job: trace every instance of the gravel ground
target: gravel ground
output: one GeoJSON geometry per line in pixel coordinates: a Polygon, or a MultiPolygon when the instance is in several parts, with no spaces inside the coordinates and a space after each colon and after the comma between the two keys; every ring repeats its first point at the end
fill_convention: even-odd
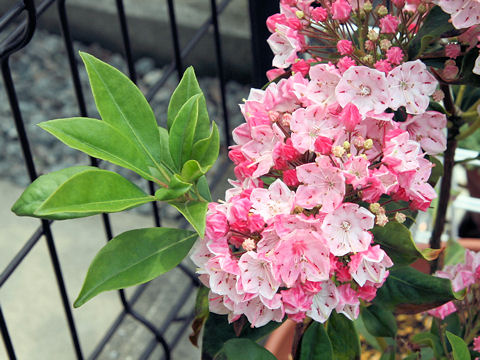
{"type": "MultiPolygon", "coordinates": [[[[38,174],[54,171],[69,166],[88,163],[87,157],[78,151],[68,148],[49,134],[34,125],[42,121],[57,118],[78,116],[78,106],[75,98],[63,41],[61,37],[38,30],[32,41],[22,50],[11,57],[11,68],[23,118],[34,156],[38,174]]],[[[0,155],[0,178],[7,179],[21,186],[26,186],[29,182],[3,82],[0,94],[0,155]]],[[[210,77],[202,77],[198,80],[206,96],[209,113],[219,126],[220,134],[224,135],[218,80],[210,77]]],[[[248,95],[248,86],[229,81],[226,86],[231,129],[243,121],[237,104],[248,95]]],[[[164,70],[157,67],[152,59],[142,58],[135,63],[140,87],[144,93],[162,76],[164,70]]],[[[166,111],[169,99],[177,83],[176,76],[171,76],[169,81],[156,95],[151,104],[160,125],[164,125],[166,120],[166,111]]],[[[94,44],[89,46],[75,42],[74,49],[88,52],[98,57],[126,73],[125,62],[120,54],[112,53],[94,44]]],[[[89,117],[98,117],[88,85],[88,81],[84,67],[80,66],[80,75],[88,107],[89,117]]],[[[135,179],[128,170],[119,169],[118,171],[131,179],[135,179]]],[[[106,168],[113,168],[107,164],[106,168]]]]}

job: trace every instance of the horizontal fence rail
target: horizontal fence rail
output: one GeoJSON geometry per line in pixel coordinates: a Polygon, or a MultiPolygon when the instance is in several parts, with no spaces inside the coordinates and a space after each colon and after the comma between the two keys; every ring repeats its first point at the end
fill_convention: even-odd
{"type": "MultiPolygon", "coordinates": [[[[0,289],[40,241],[45,239],[71,339],[74,357],[78,359],[97,359],[126,317],[130,316],[144,326],[153,335],[153,339],[146,345],[139,359],[148,359],[159,344],[163,350],[163,359],[171,359],[171,353],[189,326],[193,318],[193,312],[190,308],[188,315],[179,315],[194,290],[200,284],[194,273],[186,265],[180,264],[179,268],[189,280],[186,286],[160,326],[155,325],[136,310],[135,305],[150,283],[138,286],[128,300],[123,290],[118,291],[122,309],[89,356],[84,354],[69,300],[51,226],[53,221],[41,220],[38,227],[0,273],[0,289]],[[164,335],[173,323],[182,323],[169,343],[164,335]]],[[[0,55],[1,71],[14,125],[16,129],[27,172],[31,182],[38,176],[30,144],[20,108],[10,66],[10,57],[29,44],[37,28],[37,19],[56,2],[58,20],[69,66],[72,85],[80,116],[88,117],[87,106],[82,88],[74,46],[68,18],[65,0],[44,0],[35,4],[34,0],[16,1],[0,18],[0,34],[5,35],[0,43],[0,55]]],[[[214,42],[215,58],[224,126],[226,148],[231,144],[229,119],[227,108],[226,88],[219,22],[219,17],[231,2],[240,0],[222,0],[218,5],[216,0],[210,0],[210,16],[182,48],[180,42],[175,10],[175,1],[166,0],[173,51],[171,63],[166,66],[162,76],[146,92],[145,96],[149,102],[176,72],[179,80],[184,70],[184,60],[206,35],[211,34],[214,42]]],[[[250,22],[253,36],[252,43],[255,82],[258,87],[265,78],[265,72],[271,63],[271,54],[264,49],[261,44],[265,37],[265,20],[278,6],[278,1],[272,0],[257,1],[249,0],[250,12],[250,22]]],[[[115,2],[125,61],[130,79],[136,83],[137,77],[129,33],[128,23],[123,0],[116,0],[115,2]]],[[[0,331],[6,352],[10,359],[16,359],[14,344],[15,340],[8,328],[0,300],[0,331]]],[[[107,242],[114,236],[112,226],[108,214],[101,214],[102,221],[107,242]]],[[[152,203],[152,215],[155,226],[161,226],[160,212],[157,203],[152,203]]],[[[228,165],[226,158],[221,161],[219,168],[221,172],[225,172],[228,165]]],[[[101,160],[90,158],[91,166],[101,166],[101,160]]],[[[149,181],[148,186],[151,195],[155,192],[155,185],[149,181]]],[[[215,187],[220,178],[215,176],[210,186],[215,187]]]]}

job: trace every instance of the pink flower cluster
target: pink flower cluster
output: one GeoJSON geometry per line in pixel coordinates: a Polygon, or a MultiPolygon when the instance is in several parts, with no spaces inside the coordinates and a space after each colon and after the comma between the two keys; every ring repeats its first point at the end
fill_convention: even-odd
{"type": "Polygon", "coordinates": [[[405,201],[411,209],[427,210],[436,194],[428,182],[433,165],[424,155],[444,151],[446,118],[443,114],[426,110],[430,96],[435,90],[437,83],[420,61],[406,62],[392,70],[389,76],[375,69],[362,66],[352,66],[342,74],[336,66],[329,64],[311,65],[305,73],[299,71],[290,77],[271,84],[264,90],[253,89],[241,109],[246,121],[233,131],[235,144],[228,154],[234,163],[237,180],[232,181],[224,202],[210,204],[207,216],[206,236],[196,245],[191,258],[197,266],[201,281],[210,288],[210,311],[228,315],[231,322],[244,314],[253,326],[261,326],[272,320],[281,321],[286,314],[294,320],[301,321],[306,315],[319,322],[325,322],[333,310],[352,319],[358,317],[360,300],[371,301],[387,277],[392,261],[374,240],[370,231],[376,224],[382,226],[389,221],[405,221],[404,207],[386,211],[384,204],[405,201]],[[392,110],[405,107],[407,114],[403,122],[394,121],[392,110]]]}
{"type": "MultiPolygon", "coordinates": [[[[480,284],[480,253],[476,253],[470,250],[466,250],[464,263],[446,266],[442,270],[435,273],[435,276],[451,280],[453,292],[471,288],[474,284],[480,284]]],[[[439,307],[428,311],[429,314],[443,320],[447,316],[457,311],[457,307],[453,300],[439,307]]],[[[474,308],[476,312],[479,308],[474,308]]],[[[468,301],[468,296],[465,300],[468,301]]]]}

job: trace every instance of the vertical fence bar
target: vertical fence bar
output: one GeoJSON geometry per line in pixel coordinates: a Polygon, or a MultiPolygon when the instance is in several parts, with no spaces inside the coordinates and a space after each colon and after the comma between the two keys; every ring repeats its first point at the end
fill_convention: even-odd
{"type": "Polygon", "coordinates": [[[1,306],[0,307],[0,330],[5,347],[8,356],[10,360],[14,360],[17,358],[16,357],[13,345],[8,330],[1,306]]]}
{"type": "MultiPolygon", "coordinates": [[[[3,56],[1,63],[1,67],[4,84],[20,142],[30,180],[34,181],[37,177],[33,158],[20,109],[16,92],[13,82],[9,62],[9,56],[14,52],[19,50],[31,40],[36,26],[36,8],[33,0],[24,0],[25,7],[27,11],[27,24],[22,37],[16,44],[12,44],[11,48],[3,56]]],[[[69,301],[54,242],[49,223],[48,221],[42,219],[41,223],[46,240],[49,253],[52,263],[67,320],[68,326],[77,358],[83,359],[82,352],[69,301]]]]}
{"type": "Polygon", "coordinates": [[[178,30],[175,13],[173,0],[167,0],[167,4],[172,37],[174,52],[175,65],[177,70],[177,75],[179,80],[181,79],[183,72],[183,66],[179,40],[178,30]]]}
{"type": "MultiPolygon", "coordinates": [[[[127,21],[124,6],[123,0],[116,0],[116,2],[121,31],[123,44],[124,45],[125,57],[129,73],[130,79],[135,83],[137,83],[137,77],[131,48],[131,44],[128,29],[127,21]]],[[[161,227],[161,222],[160,215],[157,202],[155,201],[151,203],[154,219],[154,223],[156,227],[161,227]]],[[[155,194],[155,187],[153,182],[149,181],[148,185],[151,196],[155,194]]]]}
{"type": "MultiPolygon", "coordinates": [[[[1,65],[3,78],[15,124],[31,181],[35,180],[37,176],[29,143],[26,133],[15,90],[7,57],[3,60],[1,65]]],[[[47,220],[41,220],[43,231],[47,242],[47,246],[54,270],[55,275],[62,300],[62,302],[67,319],[69,329],[76,354],[78,359],[83,359],[82,351],[80,345],[79,340],[70,306],[62,273],[49,223],[47,220]]]]}
{"type": "MultiPolygon", "coordinates": [[[[80,79],[77,62],[75,56],[73,45],[65,4],[65,0],[58,0],[57,4],[62,36],[63,38],[69,64],[75,94],[80,115],[84,117],[88,116],[85,99],[84,97],[80,79]]],[[[111,239],[113,236],[113,232],[108,214],[102,214],[103,224],[107,239],[111,239]]],[[[98,166],[98,160],[93,157],[89,157],[92,166],[98,166]]]]}
{"type": "Polygon", "coordinates": [[[216,0],[211,0],[211,10],[212,22],[214,33],[214,38],[216,55],[217,71],[219,80],[221,95],[221,102],[224,119],[224,126],[226,147],[228,148],[230,145],[230,132],[229,119],[226,100],[226,94],[224,73],[223,66],[223,59],[220,34],[218,20],[218,16],[216,0]]]}
{"type": "Polygon", "coordinates": [[[270,34],[266,26],[266,21],[268,17],[278,11],[279,3],[277,0],[264,0],[260,1],[256,0],[249,0],[250,25],[251,29],[251,39],[253,59],[253,86],[259,88],[263,86],[266,82],[266,71],[272,68],[272,63],[273,55],[266,42],[270,34]]]}

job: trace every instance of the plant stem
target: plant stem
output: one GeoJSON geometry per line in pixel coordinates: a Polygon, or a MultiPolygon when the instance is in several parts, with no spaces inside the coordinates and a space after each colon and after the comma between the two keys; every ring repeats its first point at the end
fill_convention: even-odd
{"type": "MultiPolygon", "coordinates": [[[[441,84],[440,87],[445,95],[444,102],[445,108],[449,114],[448,120],[453,124],[448,130],[447,137],[447,147],[444,156],[444,173],[441,181],[439,198],[436,215],[434,227],[430,241],[430,247],[434,249],[439,249],[441,245],[441,235],[443,234],[448,204],[450,199],[450,195],[455,152],[457,145],[456,137],[459,131],[459,120],[456,114],[456,109],[452,97],[449,85],[441,84]]],[[[431,263],[431,273],[435,272],[438,268],[438,258],[431,263]]]]}

